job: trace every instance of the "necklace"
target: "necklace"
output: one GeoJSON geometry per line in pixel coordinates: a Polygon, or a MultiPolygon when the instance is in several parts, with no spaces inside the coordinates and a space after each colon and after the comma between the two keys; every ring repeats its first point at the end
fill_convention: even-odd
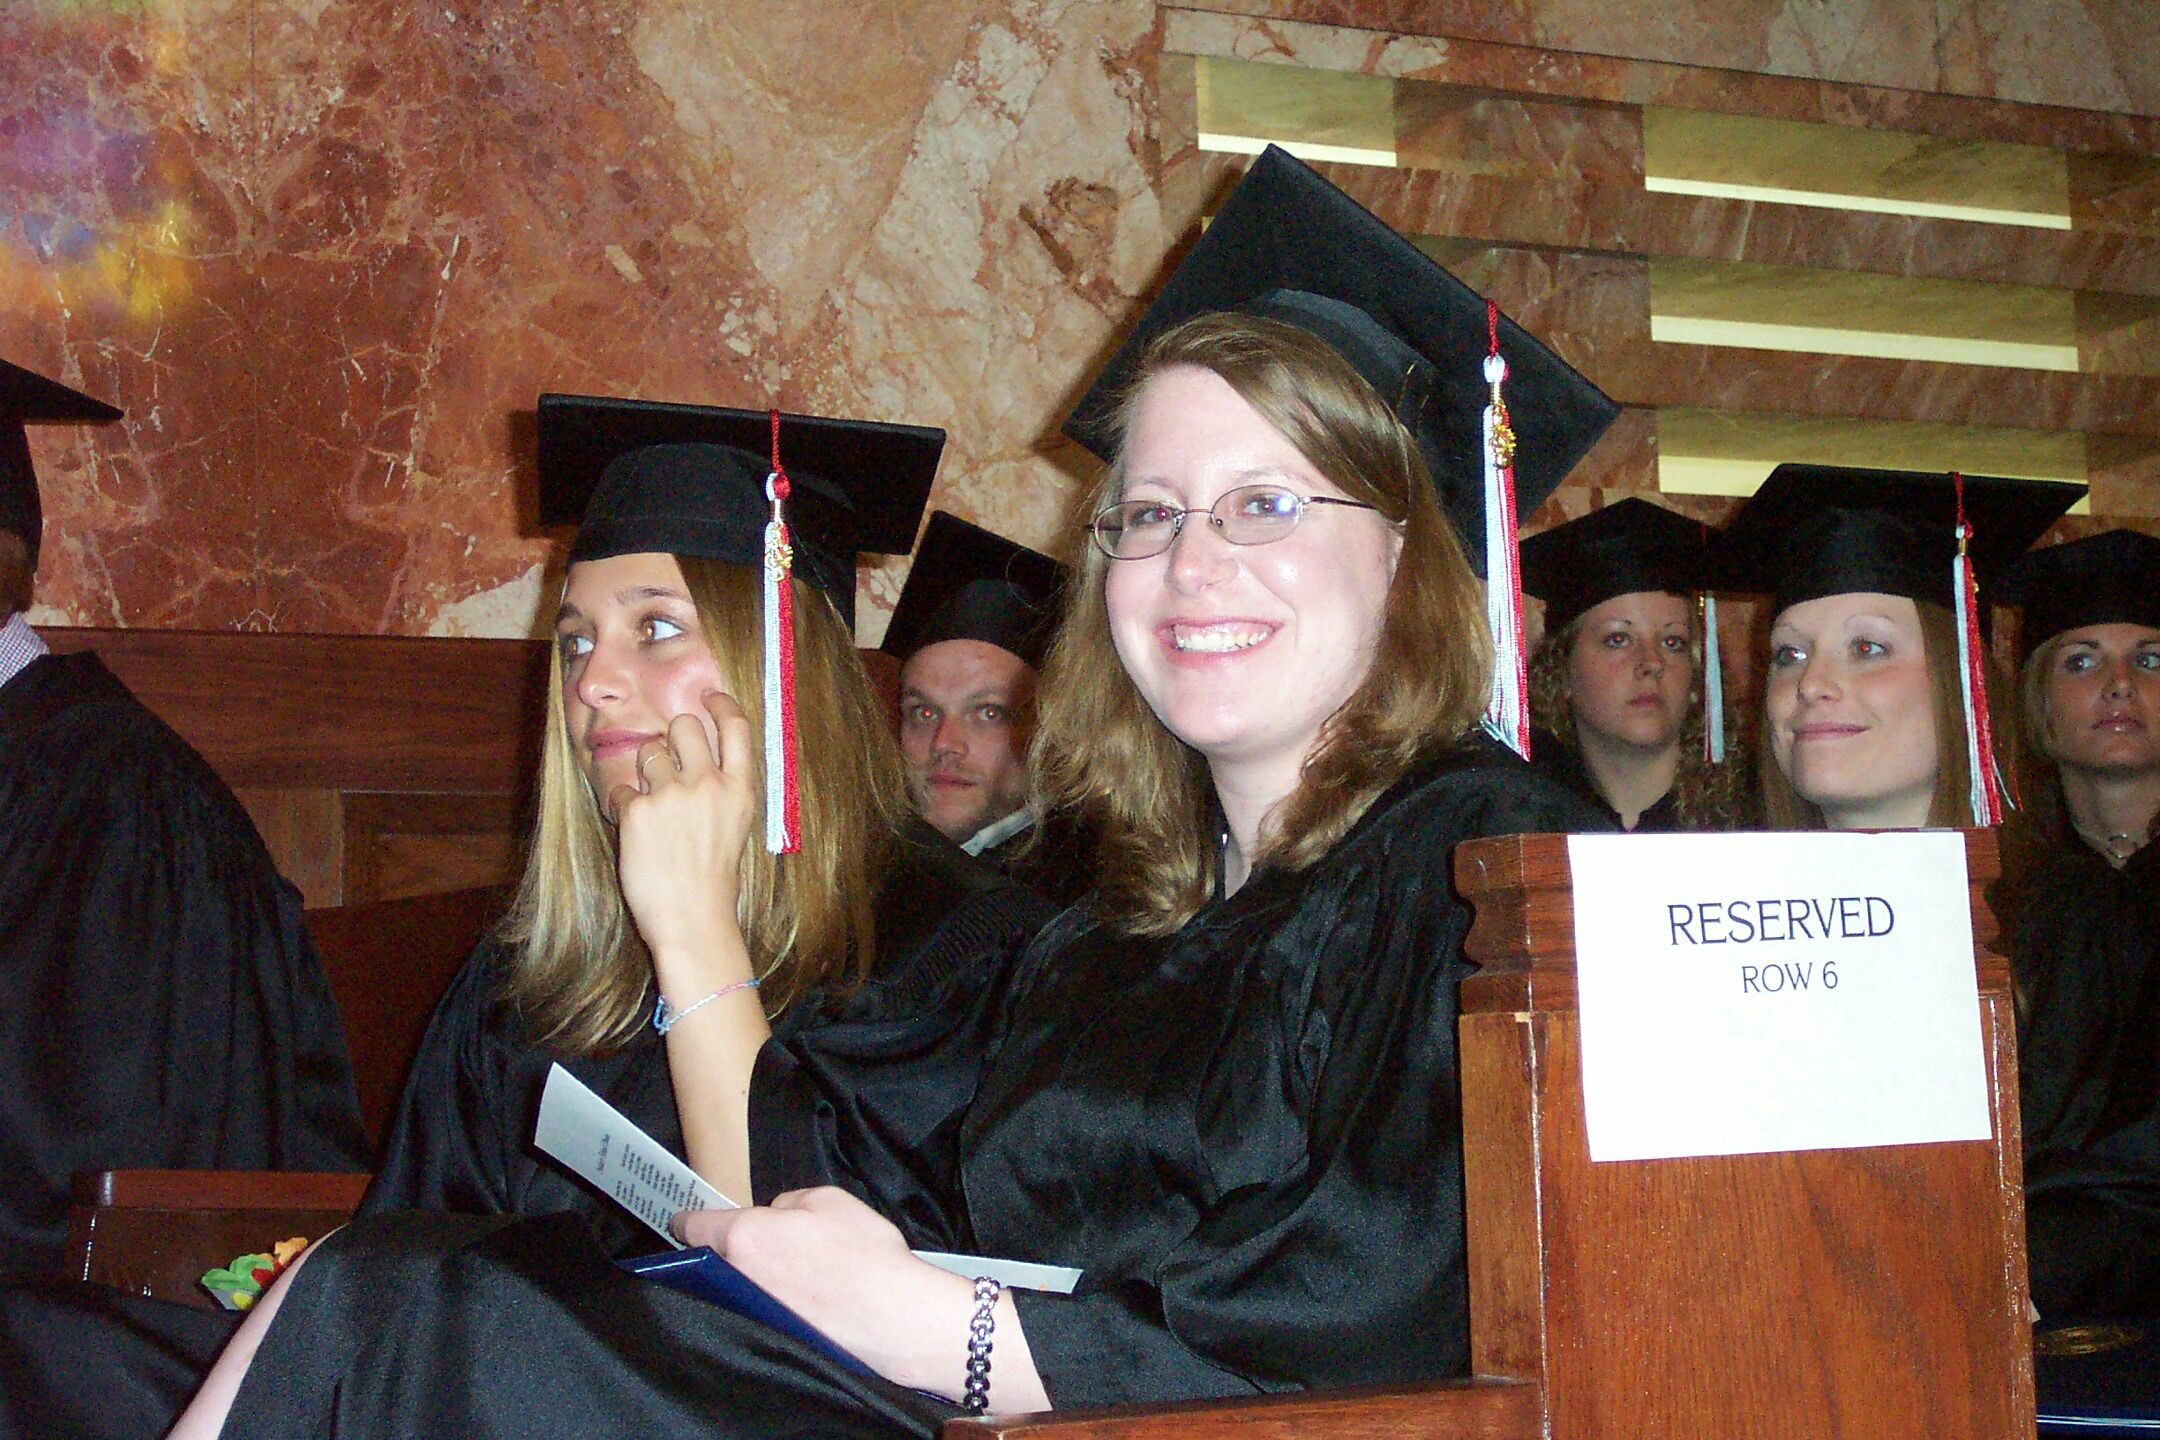
{"type": "Polygon", "coordinates": [[[2142,838],[2134,836],[2128,832],[2115,832],[2104,835],[2079,825],[2076,832],[2089,844],[2119,868],[2135,855],[2144,842],[2142,838]]]}

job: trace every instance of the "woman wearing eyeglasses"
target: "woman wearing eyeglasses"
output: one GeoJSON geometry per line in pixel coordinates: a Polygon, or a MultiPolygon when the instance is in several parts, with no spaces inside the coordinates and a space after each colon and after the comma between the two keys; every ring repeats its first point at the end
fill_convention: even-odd
{"type": "MultiPolygon", "coordinates": [[[[1103,888],[1046,929],[981,1007],[990,1045],[972,1096],[918,1155],[923,1193],[980,1252],[1081,1268],[1074,1295],[1019,1292],[937,1271],[907,1253],[911,1235],[859,1200],[845,1145],[819,1147],[754,1174],[761,1206],[682,1217],[685,1238],[710,1245],[867,1367],[860,1373],[784,1336],[670,1292],[636,1292],[541,1221],[489,1230],[362,1226],[298,1273],[233,1410],[227,1436],[389,1433],[429,1425],[462,1433],[927,1435],[952,1414],[1266,1392],[1459,1374],[1468,1360],[1455,1015],[1469,913],[1449,889],[1454,847],[1472,836],[1596,827],[1595,813],[1478,733],[1490,676],[1481,592],[1434,487],[1479,493],[1420,393],[1384,394],[1379,385],[1435,365],[1361,311],[1304,289],[1177,314],[1178,280],[1075,425],[1114,458],[1094,497],[1091,544],[1046,671],[1035,759],[1051,800],[1080,806],[1103,832],[1103,888]]],[[[1290,186],[1300,206],[1340,202],[1331,227],[1410,271],[1405,291],[1470,303],[1481,356],[1485,307],[1294,162],[1267,157],[1187,265],[1217,263],[1236,236],[1279,231],[1252,186],[1290,186]]],[[[1549,430],[1516,458],[1526,493],[1551,488],[1612,414],[1609,404],[1519,330],[1499,329],[1549,430]]],[[[209,1434],[228,1375],[192,1420],[209,1434]]],[[[1417,343],[1450,354],[1451,337],[1421,330],[1417,343]]]]}

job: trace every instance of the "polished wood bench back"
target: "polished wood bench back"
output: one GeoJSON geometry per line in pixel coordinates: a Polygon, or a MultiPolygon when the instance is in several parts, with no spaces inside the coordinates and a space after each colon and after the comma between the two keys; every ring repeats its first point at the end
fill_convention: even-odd
{"type": "MultiPolygon", "coordinates": [[[[93,650],[141,700],[199,750],[246,805],[283,873],[298,885],[311,909],[503,884],[517,873],[546,696],[547,646],[531,640],[51,628],[39,632],[56,653],[93,650]]],[[[897,663],[879,651],[858,652],[890,715],[897,710],[897,663]]]]}

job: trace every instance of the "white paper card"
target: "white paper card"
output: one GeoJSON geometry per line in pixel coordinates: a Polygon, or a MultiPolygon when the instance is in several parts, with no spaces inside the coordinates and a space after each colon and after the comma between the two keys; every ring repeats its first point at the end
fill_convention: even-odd
{"type": "MultiPolygon", "coordinates": [[[[698,1177],[695,1171],[559,1065],[553,1065],[546,1080],[535,1134],[536,1146],[618,1202],[676,1248],[683,1248],[666,1227],[674,1214],[687,1209],[732,1209],[740,1207],[698,1177]]],[[[918,1259],[967,1278],[989,1276],[1006,1286],[1070,1294],[1083,1273],[1073,1268],[942,1252],[913,1251],[918,1259]]]]}
{"type": "Polygon", "coordinates": [[[1958,832],[1825,833],[1570,836],[1586,1125],[1593,1160],[1609,1161],[1987,1139],[1991,1135],[1963,838],[1958,832]]]}
{"type": "Polygon", "coordinates": [[[688,1165],[640,1129],[560,1065],[552,1065],[546,1079],[534,1137],[536,1146],[616,1201],[678,1249],[683,1247],[668,1231],[668,1222],[675,1214],[688,1209],[732,1209],[740,1207],[701,1179],[688,1165]]]}

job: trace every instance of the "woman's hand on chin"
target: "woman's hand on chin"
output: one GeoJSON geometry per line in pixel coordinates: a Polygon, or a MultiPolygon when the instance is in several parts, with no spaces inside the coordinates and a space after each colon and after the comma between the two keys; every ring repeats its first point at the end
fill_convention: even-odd
{"type": "Polygon", "coordinates": [[[745,712],[732,698],[716,692],[704,698],[719,744],[715,755],[702,717],[686,714],[673,717],[664,740],[647,742],[638,752],[637,769],[642,787],[617,786],[609,798],[618,826],[618,864],[623,897],[641,936],[654,955],[707,952],[735,927],[740,862],[757,809],[751,757],[751,728],[745,712]]]}
{"type": "Polygon", "coordinates": [[[675,1217],[674,1230],[686,1243],[707,1245],[817,1330],[892,1382],[958,1399],[965,1382],[965,1353],[974,1305],[971,1282],[914,1258],[897,1228],[846,1191],[828,1187],[783,1193],[769,1205],[729,1211],[692,1211],[675,1217]]]}

